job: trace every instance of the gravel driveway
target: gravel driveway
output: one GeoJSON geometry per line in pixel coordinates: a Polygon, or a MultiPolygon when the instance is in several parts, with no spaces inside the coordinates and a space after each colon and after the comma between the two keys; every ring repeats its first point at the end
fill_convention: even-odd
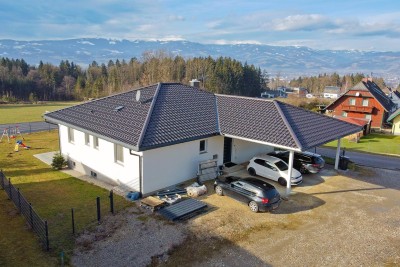
{"type": "MultiPolygon", "coordinates": [[[[72,261],[77,266],[111,265],[116,266],[144,266],[150,263],[154,266],[315,266],[400,266],[400,171],[378,170],[364,168],[357,171],[337,172],[328,166],[321,174],[305,175],[303,184],[295,188],[288,201],[283,201],[279,209],[272,213],[251,213],[248,207],[227,197],[221,197],[212,193],[201,197],[211,208],[209,212],[183,223],[172,224],[156,217],[139,214],[128,213],[120,219],[124,222],[115,227],[115,231],[98,242],[92,242],[87,251],[82,252],[86,247],[81,245],[72,261]],[[101,262],[103,258],[106,263],[101,262]]],[[[275,185],[282,193],[285,188],[275,185]]]]}

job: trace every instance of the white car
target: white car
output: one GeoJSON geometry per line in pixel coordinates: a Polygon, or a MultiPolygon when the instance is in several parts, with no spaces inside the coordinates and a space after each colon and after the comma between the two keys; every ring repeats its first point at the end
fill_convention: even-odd
{"type": "MultiPolygon", "coordinates": [[[[285,162],[278,158],[272,156],[266,155],[259,155],[252,158],[249,163],[247,169],[250,175],[258,175],[278,182],[281,186],[286,186],[286,183],[288,175],[288,166],[285,162]]],[[[291,181],[291,185],[297,185],[302,183],[302,176],[300,172],[295,169],[292,169],[291,181]]]]}

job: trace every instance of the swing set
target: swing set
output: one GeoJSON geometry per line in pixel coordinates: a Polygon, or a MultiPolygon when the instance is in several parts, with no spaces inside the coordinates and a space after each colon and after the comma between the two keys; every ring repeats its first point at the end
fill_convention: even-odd
{"type": "Polygon", "coordinates": [[[16,127],[5,128],[3,131],[2,135],[0,139],[0,143],[2,140],[2,139],[6,137],[8,141],[8,143],[10,143],[10,139],[14,139],[18,137],[19,136],[23,139],[21,140],[25,140],[21,133],[19,129],[19,126],[14,126],[16,127]]]}

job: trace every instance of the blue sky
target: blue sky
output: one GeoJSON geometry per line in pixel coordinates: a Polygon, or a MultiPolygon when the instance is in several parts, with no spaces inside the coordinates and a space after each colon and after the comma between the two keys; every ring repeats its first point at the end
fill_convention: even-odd
{"type": "Polygon", "coordinates": [[[400,0],[334,0],[249,0],[245,1],[203,0],[125,0],[121,1],[105,0],[67,1],[55,0],[51,1],[25,0],[0,0],[0,39],[32,40],[61,39],[92,37],[137,40],[184,40],[203,43],[230,44],[247,43],[275,45],[289,45],[306,46],[317,49],[347,49],[389,51],[400,51],[400,0]]]}

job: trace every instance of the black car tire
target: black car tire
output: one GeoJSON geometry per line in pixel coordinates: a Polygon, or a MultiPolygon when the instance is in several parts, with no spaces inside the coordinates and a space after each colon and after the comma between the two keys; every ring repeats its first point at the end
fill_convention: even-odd
{"type": "Polygon", "coordinates": [[[306,168],[304,168],[306,167],[302,165],[299,170],[300,173],[303,174],[309,173],[308,172],[306,168]]]}
{"type": "Polygon", "coordinates": [[[223,190],[221,186],[217,185],[215,188],[215,193],[220,196],[223,196],[224,195],[223,190]]]}
{"type": "Polygon", "coordinates": [[[278,183],[283,186],[286,186],[287,184],[287,183],[286,179],[282,178],[281,176],[278,180],[278,183]]]}
{"type": "Polygon", "coordinates": [[[257,203],[254,201],[250,201],[252,202],[248,202],[250,203],[248,204],[251,211],[256,213],[257,211],[258,213],[259,208],[257,203]]]}
{"type": "Polygon", "coordinates": [[[248,171],[249,174],[253,176],[257,175],[256,174],[256,172],[254,168],[249,168],[248,171]]]}

